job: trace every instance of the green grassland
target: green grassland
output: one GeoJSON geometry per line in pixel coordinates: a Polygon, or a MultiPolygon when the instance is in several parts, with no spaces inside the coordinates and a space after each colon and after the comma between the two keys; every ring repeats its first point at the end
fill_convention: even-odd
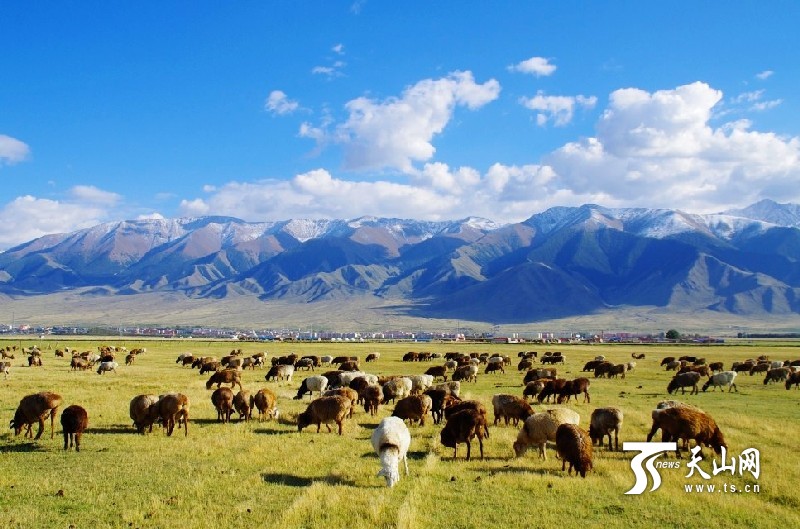
{"type": "MultiPolygon", "coordinates": [[[[739,393],[710,392],[676,397],[699,406],[713,416],[726,436],[731,457],[750,447],[760,449],[761,476],[720,474],[709,480],[686,478],[687,468],[660,471],[664,482],[658,490],[637,496],[625,495],[635,481],[629,463],[634,454],[595,449],[594,470],[584,479],[564,473],[551,445],[545,462],[531,450],[522,458],[514,458],[511,446],[518,431],[512,426],[491,427],[484,460],[465,461],[466,447],[460,446],[458,459],[439,443],[439,425],[412,426],[410,474],[391,490],[376,475],[379,465],[368,438],[380,419],[390,414],[393,406],[382,406],[377,419],[359,408],[341,436],[311,427],[299,434],[294,420],[310,399],[291,400],[306,372],[297,372],[291,384],[264,381],[265,369],[244,371],[245,389],[273,388],[279,398],[280,420],[218,423],[205,382],[208,376],[174,362],[180,352],[221,357],[236,347],[248,354],[265,351],[270,357],[289,353],[365,356],[378,350],[381,360],[361,367],[374,374],[418,374],[434,364],[401,362],[402,355],[409,350],[426,351],[498,352],[513,357],[505,374],[480,375],[477,383],[462,384],[462,397],[480,399],[491,409],[491,396],[496,393],[522,394],[522,374],[516,371],[518,350],[560,350],[567,358],[566,366],[558,366],[560,377],[577,378],[584,363],[601,353],[614,362],[630,362],[632,352],[647,354],[625,379],[591,379],[591,404],[571,403],[585,429],[594,407],[617,406],[626,414],[620,441],[645,441],[655,403],[665,398],[669,376],[658,365],[662,356],[697,355],[725,363],[765,354],[774,359],[800,359],[800,346],[789,342],[743,343],[718,346],[413,344],[247,343],[199,341],[138,341],[119,339],[80,341],[53,340],[0,342],[0,346],[40,344],[45,366],[31,369],[18,351],[9,379],[0,381],[0,418],[9,422],[22,396],[47,389],[63,395],[63,407],[78,403],[87,409],[91,421],[80,453],[65,452],[57,419],[55,440],[50,438],[49,426],[37,442],[14,436],[8,428],[0,436],[0,528],[111,527],[130,528],[193,527],[457,528],[568,527],[799,527],[800,500],[795,489],[800,472],[796,463],[800,393],[777,384],[763,385],[763,375],[737,377],[739,393]],[[170,438],[158,426],[151,435],[136,435],[129,418],[128,405],[133,395],[173,391],[187,393],[192,403],[188,438],[180,429],[170,438]],[[148,348],[131,366],[121,365],[116,375],[69,371],[69,358],[55,358],[55,347],[94,349],[101,344],[148,348]],[[686,493],[683,485],[693,483],[760,487],[759,493],[686,493]]],[[[701,467],[711,473],[711,452],[707,449],[701,467]]]]}

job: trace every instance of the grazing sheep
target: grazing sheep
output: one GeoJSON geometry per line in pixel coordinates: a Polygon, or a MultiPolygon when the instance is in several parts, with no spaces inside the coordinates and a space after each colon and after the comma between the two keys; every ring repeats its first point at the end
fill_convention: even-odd
{"type": "Polygon", "coordinates": [[[324,356],[320,356],[320,361],[322,365],[331,365],[332,363],[333,357],[329,355],[322,355],[324,356]]]}
{"type": "Polygon", "coordinates": [[[562,404],[566,397],[566,401],[569,402],[572,396],[575,396],[577,401],[577,395],[584,394],[584,403],[591,403],[589,391],[590,383],[589,378],[581,377],[567,382],[562,386],[558,392],[557,403],[562,404]]]}
{"type": "Polygon", "coordinates": [[[440,433],[440,441],[443,446],[453,448],[454,452],[453,458],[457,459],[457,445],[460,443],[467,443],[467,461],[471,460],[471,440],[477,436],[479,442],[480,454],[482,460],[484,456],[483,447],[483,441],[484,437],[488,437],[488,425],[485,415],[473,409],[464,409],[449,416],[445,425],[440,433]]]}
{"type": "Polygon", "coordinates": [[[384,476],[388,487],[392,487],[400,480],[399,463],[403,462],[407,477],[409,473],[407,455],[411,440],[410,432],[402,419],[395,417],[385,417],[378,425],[371,435],[371,441],[373,448],[380,458],[381,469],[376,476],[384,476]]]}
{"type": "Polygon", "coordinates": [[[586,473],[592,469],[593,446],[588,434],[584,430],[577,426],[572,424],[562,424],[557,428],[556,435],[556,448],[558,456],[562,459],[562,471],[564,471],[566,464],[569,463],[569,475],[574,467],[577,476],[579,472],[582,478],[586,478],[586,473]]]}
{"type": "Polygon", "coordinates": [[[601,378],[605,376],[608,376],[611,370],[614,366],[614,364],[607,361],[603,361],[595,366],[594,373],[594,378],[601,378]]]}
{"type": "Polygon", "coordinates": [[[250,397],[250,406],[258,409],[260,422],[265,416],[270,418],[274,416],[276,409],[275,407],[277,399],[275,394],[269,388],[263,388],[250,397]]]}
{"type": "Polygon", "coordinates": [[[368,385],[360,394],[364,404],[365,413],[368,413],[373,416],[377,415],[379,407],[384,398],[382,386],[377,385],[368,385]]]}
{"type": "Polygon", "coordinates": [[[596,408],[592,413],[590,420],[589,435],[593,443],[599,442],[601,449],[603,446],[603,440],[606,435],[608,436],[608,449],[611,450],[611,434],[614,433],[614,450],[619,451],[618,435],[623,423],[623,412],[618,408],[614,407],[596,408]]]}
{"type": "Polygon", "coordinates": [[[217,412],[217,420],[223,423],[228,423],[234,410],[234,395],[231,389],[225,387],[221,387],[213,391],[211,397],[211,401],[217,412]]]}
{"type": "Polygon", "coordinates": [[[399,378],[390,380],[384,384],[383,388],[384,398],[382,403],[387,405],[390,401],[394,402],[397,399],[403,398],[411,394],[412,388],[412,381],[406,377],[399,378]]]}
{"type": "Polygon", "coordinates": [[[217,388],[220,388],[223,383],[227,383],[231,384],[231,389],[238,385],[241,391],[243,388],[241,382],[241,372],[234,369],[226,369],[224,370],[213,373],[206,384],[206,389],[211,389],[213,384],[217,384],[217,388]]]}
{"type": "Polygon", "coordinates": [[[460,396],[461,385],[460,381],[451,381],[453,380],[441,383],[434,386],[430,389],[441,389],[452,395],[456,397],[460,396]]]}
{"type": "MultiPolygon", "coordinates": [[[[653,425],[651,429],[651,434],[660,428],[662,432],[662,441],[676,441],[676,457],[680,458],[680,440],[684,441],[684,448],[688,448],[689,440],[693,439],[698,446],[711,446],[717,454],[721,454],[721,448],[728,448],[722,433],[711,416],[702,411],[685,406],[676,406],[659,410],[653,410],[653,425]]],[[[648,443],[652,436],[648,434],[648,443]]]]}
{"type": "Polygon", "coordinates": [[[584,372],[593,372],[597,367],[599,365],[605,361],[604,357],[601,359],[597,359],[601,357],[597,357],[593,360],[587,361],[584,365],[581,371],[584,372]]]}
{"type": "Polygon", "coordinates": [[[365,359],[365,362],[371,362],[379,360],[380,356],[380,352],[374,352],[368,354],[365,359]]]}
{"type": "Polygon", "coordinates": [[[310,376],[303,380],[294,399],[297,400],[301,399],[303,395],[307,393],[313,397],[313,392],[316,392],[321,395],[326,389],[328,384],[328,379],[323,376],[310,376]]]}
{"type": "Polygon", "coordinates": [[[434,366],[427,369],[424,374],[433,377],[433,380],[436,380],[437,378],[441,378],[445,381],[447,381],[448,376],[447,374],[449,369],[445,366],[434,366]]]}
{"type": "Polygon", "coordinates": [[[408,377],[412,381],[412,385],[411,394],[418,394],[424,392],[428,388],[432,386],[435,378],[431,375],[423,374],[421,375],[412,375],[408,377]]]}
{"type": "Polygon", "coordinates": [[[295,362],[294,366],[296,371],[300,371],[298,370],[303,369],[314,371],[314,364],[312,359],[308,358],[300,358],[295,362]]]}
{"type": "Polygon", "coordinates": [[[9,362],[0,362],[0,372],[2,372],[4,376],[4,380],[7,379],[10,373],[11,363],[9,362]]]}
{"type": "Polygon", "coordinates": [[[767,361],[763,361],[751,367],[749,371],[750,376],[752,376],[756,373],[766,372],[770,369],[771,363],[767,361]]]}
{"type": "Polygon", "coordinates": [[[681,362],[676,360],[666,364],[665,369],[667,371],[674,371],[680,368],[681,366],[681,362]]]}
{"type": "Polygon", "coordinates": [[[340,436],[343,434],[343,420],[351,413],[352,401],[345,397],[338,395],[333,396],[324,396],[314,400],[308,406],[306,410],[298,415],[298,432],[300,432],[307,426],[311,424],[317,424],[317,434],[320,430],[321,424],[325,424],[329,432],[331,432],[330,423],[335,422],[338,426],[338,432],[340,436]]]}
{"type": "Polygon", "coordinates": [[[63,410],[60,421],[62,426],[64,441],[64,451],[74,446],[77,453],[80,451],[80,446],[81,436],[88,426],[88,413],[84,408],[78,405],[71,405],[63,410]]]}
{"type": "Polygon", "coordinates": [[[432,400],[430,396],[426,395],[410,395],[398,401],[391,416],[399,417],[403,420],[408,420],[412,424],[416,419],[421,427],[425,424],[425,416],[429,413],[432,408],[432,400]]]}
{"type": "Polygon", "coordinates": [[[625,379],[625,376],[628,369],[628,365],[624,363],[622,364],[617,364],[612,366],[607,374],[607,378],[615,378],[619,375],[621,375],[621,378],[625,379]]]}
{"type": "Polygon", "coordinates": [[[714,362],[709,364],[709,369],[713,372],[719,372],[724,370],[724,363],[722,362],[714,362]]]}
{"type": "Polygon", "coordinates": [[[423,393],[431,398],[431,414],[435,424],[439,424],[443,416],[445,407],[448,400],[459,400],[447,391],[447,390],[439,388],[429,388],[423,393]]]}
{"type": "Polygon", "coordinates": [[[49,414],[51,422],[51,439],[54,438],[54,419],[58,409],[62,402],[62,397],[56,393],[48,392],[39,392],[41,393],[31,394],[24,397],[21,400],[13,418],[10,422],[10,428],[15,429],[15,435],[18,435],[24,427],[27,427],[25,437],[32,437],[32,432],[31,430],[33,423],[38,422],[39,429],[34,439],[37,440],[41,437],[44,429],[44,421],[49,414]]]}
{"type": "Polygon", "coordinates": [[[533,412],[531,406],[524,400],[518,397],[507,394],[495,394],[492,398],[493,409],[494,413],[494,425],[496,426],[501,419],[504,419],[506,427],[509,423],[510,418],[516,428],[520,420],[525,421],[533,412]]]}
{"type": "Polygon", "coordinates": [[[467,381],[477,382],[478,369],[476,365],[464,365],[466,366],[461,366],[456,369],[451,378],[451,380],[458,381],[462,380],[467,381]]]}
{"type": "Polygon", "coordinates": [[[791,372],[789,367],[780,367],[778,368],[770,369],[767,373],[764,380],[764,385],[766,385],[770,382],[780,382],[785,381],[791,372]]]}
{"type": "Polygon", "coordinates": [[[544,382],[544,386],[540,393],[537,396],[537,400],[540,404],[546,400],[549,402],[551,396],[557,396],[567,383],[566,379],[549,379],[544,382]]]}
{"type": "Polygon", "coordinates": [[[130,402],[129,409],[130,417],[133,421],[133,425],[139,434],[145,434],[145,428],[149,427],[149,431],[152,432],[153,419],[151,421],[150,407],[158,401],[158,396],[150,394],[142,394],[134,397],[130,402]]]}
{"type": "Polygon", "coordinates": [[[28,357],[28,363],[29,367],[39,367],[43,366],[41,356],[37,355],[32,355],[28,357]]]}
{"type": "Polygon", "coordinates": [[[551,379],[539,379],[535,381],[529,382],[524,386],[523,392],[523,398],[527,399],[529,397],[534,398],[543,390],[545,385],[545,381],[551,379]]]}
{"type": "Polygon", "coordinates": [[[635,360],[643,359],[645,358],[645,354],[643,353],[639,354],[633,353],[631,353],[632,358],[635,360]]]}
{"type": "Polygon", "coordinates": [[[240,421],[243,417],[247,423],[252,417],[252,404],[251,406],[252,397],[249,391],[245,390],[241,390],[234,396],[233,403],[234,408],[239,415],[240,421]]]}
{"type": "Polygon", "coordinates": [[[540,368],[538,369],[532,369],[527,372],[523,380],[523,385],[533,381],[543,378],[556,378],[557,374],[557,368],[540,368]]]}
{"type": "Polygon", "coordinates": [[[489,363],[488,363],[485,369],[485,374],[494,373],[492,372],[500,371],[501,373],[505,373],[504,368],[502,362],[491,362],[489,363]]]}
{"type": "Polygon", "coordinates": [[[693,371],[698,373],[702,376],[709,376],[713,373],[709,366],[705,365],[700,365],[698,366],[684,366],[679,369],[677,373],[678,374],[689,372],[693,371]]]}
{"type": "Polygon", "coordinates": [[[334,389],[330,389],[324,392],[323,392],[321,396],[341,396],[351,401],[351,407],[349,413],[348,418],[352,418],[355,411],[355,407],[359,399],[359,395],[356,391],[351,388],[347,387],[341,387],[334,389]]]}
{"type": "Polygon", "coordinates": [[[150,406],[150,412],[151,420],[160,419],[168,437],[172,435],[176,424],[184,426],[185,436],[188,436],[189,407],[190,403],[188,397],[181,393],[172,392],[160,396],[157,402],[150,406]]]}
{"type": "Polygon", "coordinates": [[[357,361],[349,360],[344,362],[339,365],[339,370],[344,371],[360,371],[359,365],[357,361]]]}
{"type": "Polygon", "coordinates": [[[672,394],[674,392],[676,393],[678,389],[681,389],[683,395],[685,393],[685,387],[692,387],[690,394],[695,394],[699,393],[698,384],[701,377],[700,373],[692,371],[675,375],[669,383],[667,389],[668,393],[672,394]]]}
{"type": "Polygon", "coordinates": [[[513,445],[516,457],[521,457],[530,446],[538,447],[539,457],[546,460],[546,453],[545,449],[547,441],[555,442],[557,428],[562,424],[579,424],[580,420],[579,414],[566,408],[557,408],[533,414],[526,419],[513,445]]]}
{"type": "Polygon", "coordinates": [[[112,372],[117,373],[116,368],[120,366],[117,362],[113,361],[106,361],[100,363],[96,373],[103,375],[106,372],[112,372]]]}
{"type": "Polygon", "coordinates": [[[710,376],[707,382],[703,385],[702,389],[705,393],[709,387],[713,386],[715,392],[718,387],[729,386],[729,393],[734,388],[738,393],[738,389],[734,382],[737,376],[737,372],[733,371],[721,371],[723,372],[716,373],[710,376]]]}
{"type": "Polygon", "coordinates": [[[796,371],[791,373],[790,373],[786,380],[785,386],[788,391],[793,384],[795,387],[795,389],[800,389],[800,371],[796,371]]]}

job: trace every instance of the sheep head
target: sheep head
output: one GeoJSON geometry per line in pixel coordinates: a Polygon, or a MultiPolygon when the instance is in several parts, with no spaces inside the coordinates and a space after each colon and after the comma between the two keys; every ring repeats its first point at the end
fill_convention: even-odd
{"type": "Polygon", "coordinates": [[[383,468],[377,473],[377,477],[384,476],[387,486],[391,489],[400,479],[400,474],[398,469],[394,468],[383,468]]]}
{"type": "Polygon", "coordinates": [[[311,424],[312,420],[311,414],[307,411],[299,414],[297,420],[298,428],[298,432],[301,432],[303,429],[311,424]]]}

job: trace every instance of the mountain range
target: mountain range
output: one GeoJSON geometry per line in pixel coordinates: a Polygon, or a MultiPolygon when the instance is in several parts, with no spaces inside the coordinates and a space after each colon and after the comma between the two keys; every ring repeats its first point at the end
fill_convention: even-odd
{"type": "Polygon", "coordinates": [[[156,292],[214,301],[242,297],[304,305],[332,300],[344,307],[352,300],[370,298],[390,300],[411,316],[502,323],[521,323],[610,311],[623,307],[656,307],[663,311],[702,310],[748,316],[800,314],[800,206],[765,200],[743,209],[703,215],[665,209],[607,208],[596,205],[551,208],[520,223],[501,225],[479,218],[437,222],[366,217],[350,220],[294,220],[254,223],[230,217],[211,217],[111,222],[70,233],[47,235],[0,253],[0,292],[12,300],[68,292],[87,300],[116,299],[156,292]]]}

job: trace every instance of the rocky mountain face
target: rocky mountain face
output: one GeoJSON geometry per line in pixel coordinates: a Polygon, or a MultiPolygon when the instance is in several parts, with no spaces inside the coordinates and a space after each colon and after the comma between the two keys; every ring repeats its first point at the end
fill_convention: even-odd
{"type": "Polygon", "coordinates": [[[298,220],[252,223],[229,217],[114,222],[67,234],[45,236],[0,253],[0,292],[12,296],[30,296],[73,290],[85,296],[121,296],[149,292],[179,292],[189,297],[216,299],[231,296],[256,296],[265,301],[281,299],[307,303],[323,299],[346,300],[369,295],[399,300],[413,316],[454,318],[501,323],[524,322],[591,313],[620,306],[656,306],[668,310],[706,309],[743,315],[800,313],[800,206],[763,201],[743,209],[710,215],[694,215],[675,210],[611,209],[593,205],[551,208],[520,223],[502,226],[477,218],[440,222],[374,218],[347,220],[298,220]]]}

